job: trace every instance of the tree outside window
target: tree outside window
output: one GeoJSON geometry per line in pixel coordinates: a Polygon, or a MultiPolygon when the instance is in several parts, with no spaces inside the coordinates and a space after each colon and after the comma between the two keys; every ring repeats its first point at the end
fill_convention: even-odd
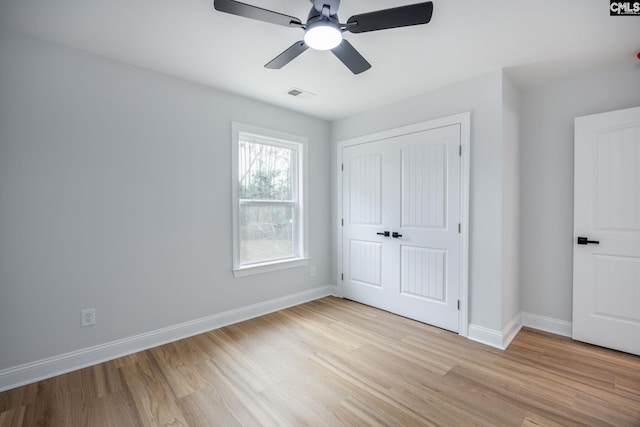
{"type": "Polygon", "coordinates": [[[232,127],[232,167],[233,275],[237,277],[308,265],[307,250],[307,219],[305,177],[307,138],[233,122],[232,127]]]}
{"type": "Polygon", "coordinates": [[[276,144],[256,140],[256,138],[241,134],[238,155],[238,177],[240,240],[240,265],[290,258],[298,256],[297,233],[297,162],[298,154],[296,145],[276,144]]]}

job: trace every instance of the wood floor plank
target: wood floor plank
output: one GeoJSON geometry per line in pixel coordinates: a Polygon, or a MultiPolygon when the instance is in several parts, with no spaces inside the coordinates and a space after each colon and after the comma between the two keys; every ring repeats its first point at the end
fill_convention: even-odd
{"type": "Polygon", "coordinates": [[[237,417],[230,405],[226,400],[217,390],[207,387],[179,399],[177,403],[181,409],[185,419],[189,426],[209,426],[216,425],[233,427],[234,426],[242,426],[241,417],[237,417]]]}
{"type": "MultiPolygon", "coordinates": [[[[241,425],[271,426],[288,425],[278,415],[274,408],[260,394],[256,392],[253,386],[245,381],[246,377],[233,370],[225,370],[218,365],[215,360],[211,359],[198,366],[202,375],[211,385],[226,411],[234,417],[241,425]]],[[[209,419],[210,425],[218,425],[216,419],[209,419]]]]}
{"type": "Polygon", "coordinates": [[[24,406],[20,406],[0,413],[0,427],[6,427],[19,426],[23,425],[26,407],[24,406]]]}
{"type": "Polygon", "coordinates": [[[136,411],[129,399],[129,397],[120,393],[113,393],[96,399],[92,399],[89,403],[87,421],[86,425],[94,427],[134,427],[140,425],[140,421],[136,414],[136,411]]]}
{"type": "Polygon", "coordinates": [[[640,387],[637,386],[640,384],[640,377],[631,375],[621,374],[615,375],[614,384],[615,392],[628,398],[640,403],[640,387]]]}
{"type": "Polygon", "coordinates": [[[343,362],[325,354],[319,354],[311,357],[314,362],[328,374],[332,376],[334,381],[341,383],[352,390],[352,394],[351,399],[360,399],[365,401],[369,404],[368,414],[379,419],[391,419],[396,420],[402,425],[420,425],[428,421],[402,402],[398,400],[384,388],[350,369],[348,365],[341,363],[343,362]]]}
{"type": "Polygon", "coordinates": [[[251,354],[244,353],[241,346],[229,339],[224,330],[218,330],[207,333],[207,337],[217,344],[217,349],[214,353],[212,358],[219,367],[226,373],[242,379],[248,385],[257,393],[280,380],[280,376],[251,354]]]}
{"type": "Polygon", "coordinates": [[[27,385],[21,386],[5,392],[0,393],[0,413],[34,402],[36,399],[38,388],[38,383],[33,383],[27,385]]]}
{"type": "Polygon", "coordinates": [[[328,426],[339,425],[339,420],[331,409],[349,396],[337,387],[328,387],[324,384],[303,380],[298,382],[285,381],[271,386],[260,393],[274,409],[280,418],[292,425],[299,426],[328,426]]]}
{"type": "MultiPolygon", "coordinates": [[[[573,395],[566,395],[565,390],[555,391],[553,385],[548,384],[542,389],[534,382],[535,374],[528,377],[511,378],[498,375],[494,377],[487,377],[486,372],[481,369],[474,369],[458,366],[450,371],[446,376],[447,382],[451,385],[455,385],[456,390],[463,389],[470,390],[474,395],[478,394],[487,398],[484,402],[487,407],[484,412],[490,411],[504,402],[523,411],[524,413],[534,411],[541,415],[567,426],[573,426],[584,425],[585,420],[590,419],[586,415],[578,413],[571,407],[574,403],[573,395]]],[[[494,417],[490,414],[489,419],[494,417]]]]}
{"type": "Polygon", "coordinates": [[[28,426],[35,425],[87,425],[87,405],[96,395],[82,386],[82,369],[67,374],[45,380],[39,382],[37,394],[35,402],[26,405],[23,424],[28,426]]]}
{"type": "Polygon", "coordinates": [[[175,397],[167,382],[162,376],[158,367],[149,359],[142,359],[134,364],[125,366],[121,368],[138,417],[144,426],[186,426],[187,424],[181,412],[175,402],[175,397]]]}
{"type": "Polygon", "coordinates": [[[335,414],[341,420],[342,425],[351,426],[362,426],[385,427],[384,421],[378,418],[373,414],[369,413],[367,409],[360,406],[357,401],[355,402],[351,399],[346,399],[337,406],[334,410],[335,414]]]}
{"type": "Polygon", "coordinates": [[[206,383],[194,368],[193,361],[198,359],[192,359],[192,354],[183,340],[182,342],[172,343],[166,344],[149,350],[149,354],[153,358],[176,397],[180,398],[188,395],[206,387],[206,383]]]}
{"type": "Polygon", "coordinates": [[[328,297],[80,370],[0,393],[0,427],[7,426],[226,426],[376,426],[548,426],[640,426],[640,357],[581,343],[549,333],[523,328],[505,352],[476,343],[452,333],[347,300],[328,297]]]}
{"type": "Polygon", "coordinates": [[[564,427],[563,424],[557,423],[536,413],[526,413],[525,419],[521,425],[521,427],[564,427]]]}

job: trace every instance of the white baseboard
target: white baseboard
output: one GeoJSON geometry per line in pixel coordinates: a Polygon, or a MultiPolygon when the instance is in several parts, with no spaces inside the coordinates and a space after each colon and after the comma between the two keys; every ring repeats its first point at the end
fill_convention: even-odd
{"type": "Polygon", "coordinates": [[[522,327],[522,323],[520,319],[520,315],[518,315],[501,331],[491,329],[478,325],[470,324],[468,330],[468,339],[502,350],[506,349],[522,327]]]}
{"type": "Polygon", "coordinates": [[[327,288],[330,293],[330,295],[338,297],[341,297],[338,292],[339,292],[339,289],[337,285],[328,285],[327,288]]]}
{"type": "Polygon", "coordinates": [[[571,322],[534,314],[530,313],[522,312],[522,322],[524,326],[568,337],[572,337],[572,324],[571,322]]]}
{"type": "Polygon", "coordinates": [[[511,342],[523,326],[532,328],[568,337],[572,337],[572,326],[571,322],[556,319],[524,312],[522,312],[509,322],[502,332],[477,325],[470,324],[468,339],[488,345],[502,350],[506,349],[511,342]]]}
{"type": "Polygon", "coordinates": [[[504,350],[503,343],[503,336],[501,331],[494,330],[478,325],[470,324],[468,328],[468,339],[503,350],[504,350]]]}
{"type": "Polygon", "coordinates": [[[523,325],[522,321],[522,317],[521,313],[518,313],[504,328],[502,333],[503,341],[502,340],[503,349],[506,349],[521,329],[523,325]]]}
{"type": "Polygon", "coordinates": [[[90,347],[17,366],[0,370],[0,391],[6,390],[100,363],[181,339],[277,311],[337,293],[337,287],[328,285],[247,306],[175,325],[126,338],[90,347]]]}

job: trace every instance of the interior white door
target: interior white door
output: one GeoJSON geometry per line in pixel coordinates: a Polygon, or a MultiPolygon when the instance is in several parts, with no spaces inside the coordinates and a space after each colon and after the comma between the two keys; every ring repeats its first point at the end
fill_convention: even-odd
{"type": "Polygon", "coordinates": [[[392,195],[393,191],[388,180],[383,180],[383,176],[392,166],[389,155],[390,148],[385,140],[345,148],[343,154],[343,297],[386,310],[390,310],[390,288],[388,284],[392,276],[391,267],[393,255],[390,245],[385,245],[385,224],[390,224],[390,217],[394,215],[387,199],[392,195]]]}
{"type": "Polygon", "coordinates": [[[460,212],[460,125],[456,124],[395,137],[379,141],[343,148],[343,295],[348,298],[417,320],[457,332],[459,328],[458,304],[460,283],[461,246],[459,230],[460,212]]]}
{"type": "Polygon", "coordinates": [[[573,301],[573,339],[640,355],[640,107],[629,109],[576,118],[575,123],[574,234],[573,301]]]}

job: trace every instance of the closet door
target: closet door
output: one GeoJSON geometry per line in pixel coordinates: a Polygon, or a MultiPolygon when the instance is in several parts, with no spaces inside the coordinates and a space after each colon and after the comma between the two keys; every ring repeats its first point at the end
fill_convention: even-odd
{"type": "Polygon", "coordinates": [[[459,228],[460,212],[460,125],[452,125],[344,148],[343,153],[343,292],[345,297],[411,318],[457,332],[461,252],[459,228]]]}

